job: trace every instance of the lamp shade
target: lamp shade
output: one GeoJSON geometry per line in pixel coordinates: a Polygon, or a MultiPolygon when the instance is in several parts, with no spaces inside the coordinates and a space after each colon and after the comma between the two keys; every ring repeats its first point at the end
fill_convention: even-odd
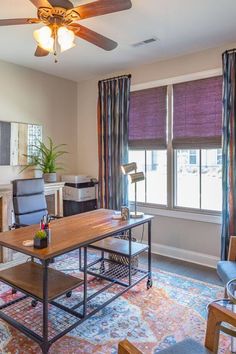
{"type": "Polygon", "coordinates": [[[50,52],[53,52],[54,42],[54,40],[52,36],[52,31],[50,27],[48,26],[43,26],[43,27],[39,29],[34,31],[34,37],[40,47],[50,52]]]}
{"type": "Polygon", "coordinates": [[[137,165],[136,162],[130,162],[132,163],[125,164],[121,166],[121,171],[122,169],[123,174],[128,174],[133,171],[137,169],[137,165]]]}
{"type": "Polygon", "coordinates": [[[129,176],[131,183],[136,183],[144,180],[145,178],[144,173],[142,172],[136,172],[138,173],[133,173],[129,174],[129,176]]]}
{"type": "Polygon", "coordinates": [[[60,27],[58,30],[58,41],[60,45],[61,49],[61,52],[63,52],[74,47],[75,45],[74,43],[75,35],[73,31],[69,30],[65,27],[60,27]]]}

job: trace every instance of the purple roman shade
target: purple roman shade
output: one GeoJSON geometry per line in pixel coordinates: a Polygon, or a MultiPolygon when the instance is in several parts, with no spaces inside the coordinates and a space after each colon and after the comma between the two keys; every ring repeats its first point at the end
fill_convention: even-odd
{"type": "Polygon", "coordinates": [[[163,87],[160,87],[131,92],[130,103],[129,132],[129,147],[139,149],[166,149],[166,126],[167,104],[167,86],[163,87]]]}
{"type": "Polygon", "coordinates": [[[222,125],[222,86],[223,80],[222,76],[219,76],[210,78],[187,82],[173,85],[173,148],[214,148],[221,147],[222,125]]]}

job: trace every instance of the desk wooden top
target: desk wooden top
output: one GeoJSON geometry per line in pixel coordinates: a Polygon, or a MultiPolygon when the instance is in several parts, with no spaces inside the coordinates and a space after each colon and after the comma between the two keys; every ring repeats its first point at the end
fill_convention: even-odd
{"type": "Polygon", "coordinates": [[[132,219],[125,221],[112,219],[113,210],[101,209],[64,218],[53,221],[51,227],[52,240],[47,248],[39,250],[32,247],[23,246],[23,241],[33,239],[35,232],[39,229],[39,225],[35,225],[0,233],[0,246],[4,246],[17,251],[37,258],[42,260],[46,260],[73,250],[90,244],[111,235],[129,228],[140,225],[152,219],[153,217],[149,215],[144,215],[144,217],[139,219],[132,219]]]}

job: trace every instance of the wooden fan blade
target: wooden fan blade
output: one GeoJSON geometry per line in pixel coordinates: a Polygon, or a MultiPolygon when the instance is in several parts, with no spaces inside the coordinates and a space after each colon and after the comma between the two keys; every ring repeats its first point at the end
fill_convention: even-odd
{"type": "Polygon", "coordinates": [[[110,51],[116,48],[118,44],[114,41],[95,32],[85,27],[80,25],[80,24],[73,23],[70,25],[70,29],[74,30],[75,35],[99,47],[107,51],[110,51]]]}
{"type": "Polygon", "coordinates": [[[38,20],[40,19],[32,18],[18,18],[16,19],[4,19],[0,20],[0,26],[19,25],[32,24],[33,24],[41,22],[38,20]]]}
{"type": "Polygon", "coordinates": [[[71,1],[67,0],[48,0],[48,1],[52,7],[61,7],[69,10],[70,8],[71,10],[74,6],[71,1]]]}
{"type": "Polygon", "coordinates": [[[74,8],[75,11],[78,12],[82,20],[83,19],[103,15],[120,11],[126,10],[131,8],[132,4],[131,0],[100,0],[93,2],[79,6],[74,8]]]}
{"type": "Polygon", "coordinates": [[[37,57],[43,57],[48,55],[49,53],[48,51],[44,49],[39,46],[37,46],[36,50],[34,55],[37,57]]]}
{"type": "Polygon", "coordinates": [[[34,6],[38,8],[43,7],[50,8],[52,7],[48,1],[46,0],[29,0],[34,6]]]}

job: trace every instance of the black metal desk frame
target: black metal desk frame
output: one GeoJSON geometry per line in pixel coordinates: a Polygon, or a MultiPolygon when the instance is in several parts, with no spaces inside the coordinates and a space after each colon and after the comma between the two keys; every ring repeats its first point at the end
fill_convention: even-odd
{"type": "MultiPolygon", "coordinates": [[[[103,271],[94,273],[93,268],[101,262],[108,261],[108,260],[104,258],[104,252],[101,258],[89,264],[87,262],[87,249],[90,244],[84,244],[74,249],[80,249],[83,247],[83,300],[71,307],[68,307],[60,303],[55,300],[49,301],[48,296],[48,271],[50,260],[39,260],[42,264],[43,278],[43,300],[18,287],[17,290],[24,294],[24,295],[0,306],[0,318],[2,319],[14,327],[39,344],[43,354],[48,353],[49,349],[53,343],[102,309],[131,288],[133,287],[147,277],[147,290],[152,286],[151,253],[151,219],[140,221],[139,225],[148,223],[148,244],[146,249],[148,253],[148,269],[146,270],[135,268],[131,266],[132,251],[131,232],[132,229],[138,225],[132,225],[122,230],[123,231],[127,231],[129,236],[129,266],[124,266],[128,272],[128,282],[121,281],[119,278],[105,276],[103,271]],[[16,306],[28,298],[30,299],[34,299],[42,304],[43,316],[42,335],[40,335],[30,328],[19,322],[4,312],[8,308],[16,306]],[[52,337],[49,334],[49,305],[54,306],[73,318],[73,323],[52,337]],[[88,302],[100,294],[114,285],[119,285],[123,288],[118,293],[89,313],[87,311],[88,302]],[[98,278],[104,279],[110,283],[88,297],[87,291],[87,274],[91,274],[98,278]],[[136,279],[132,282],[132,270],[136,275],[136,279]],[[82,309],[82,313],[77,312],[76,309],[82,309]]],[[[115,232],[104,237],[105,238],[109,237],[115,234],[115,232]]],[[[1,280],[8,285],[13,286],[6,281],[1,280]]],[[[60,256],[68,252],[58,254],[60,256]]]]}

